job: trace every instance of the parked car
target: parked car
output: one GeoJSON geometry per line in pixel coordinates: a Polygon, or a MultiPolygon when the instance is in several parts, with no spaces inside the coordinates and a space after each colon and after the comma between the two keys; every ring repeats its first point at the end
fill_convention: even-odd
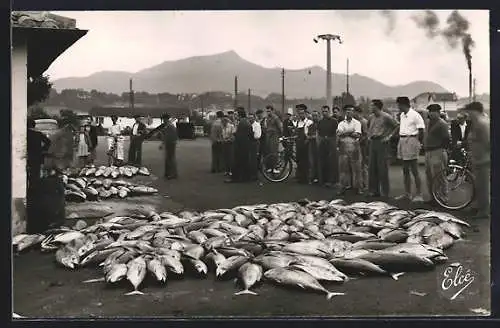
{"type": "Polygon", "coordinates": [[[58,132],[59,128],[58,121],[54,119],[36,119],[35,122],[35,130],[36,130],[43,133],[50,139],[54,134],[58,132]]]}

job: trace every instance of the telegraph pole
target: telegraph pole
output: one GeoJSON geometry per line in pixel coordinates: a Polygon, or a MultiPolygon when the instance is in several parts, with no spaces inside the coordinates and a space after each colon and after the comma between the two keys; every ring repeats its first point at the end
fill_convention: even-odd
{"type": "Polygon", "coordinates": [[[282,112],[284,115],[285,111],[285,69],[283,68],[281,72],[281,79],[282,87],[281,85],[282,97],[282,112]]]}
{"type": "Polygon", "coordinates": [[[318,39],[326,40],[327,44],[326,54],[327,58],[327,66],[326,87],[326,101],[329,106],[333,105],[332,96],[332,84],[331,61],[331,41],[338,40],[341,45],[342,43],[341,37],[339,35],[326,34],[322,35],[319,35],[312,40],[316,43],[318,43],[318,39]]]}
{"type": "Polygon", "coordinates": [[[250,111],[251,107],[251,89],[248,89],[248,109],[247,109],[249,113],[251,110],[250,111]]]}
{"type": "Polygon", "coordinates": [[[346,81],[346,91],[348,95],[349,93],[349,59],[347,59],[347,66],[346,81]]]}
{"type": "Polygon", "coordinates": [[[133,82],[131,77],[129,80],[129,104],[131,109],[133,110],[134,108],[134,99],[133,82]]]}
{"type": "Polygon", "coordinates": [[[237,94],[238,96],[238,78],[239,77],[235,76],[234,83],[234,109],[235,111],[238,105],[237,94]]]}

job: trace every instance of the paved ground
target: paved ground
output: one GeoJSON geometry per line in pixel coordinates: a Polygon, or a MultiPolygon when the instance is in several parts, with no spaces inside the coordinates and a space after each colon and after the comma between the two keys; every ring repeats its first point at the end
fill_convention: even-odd
{"type": "MultiPolygon", "coordinates": [[[[44,254],[34,251],[14,259],[14,312],[30,317],[175,316],[272,316],[302,315],[343,316],[428,315],[473,315],[471,309],[478,308],[490,309],[489,265],[490,261],[489,232],[489,222],[474,222],[465,240],[457,242],[447,253],[450,259],[449,263],[458,262],[475,272],[475,280],[458,298],[452,301],[443,294],[440,286],[446,265],[436,267],[433,271],[421,273],[407,273],[397,281],[387,278],[360,278],[341,285],[327,285],[327,289],[348,293],[328,301],[321,295],[277,287],[266,283],[255,289],[260,295],[232,296],[237,289],[233,281],[216,281],[212,275],[204,279],[187,276],[182,279],[171,279],[164,287],[148,281],[143,289],[145,296],[123,296],[130,288],[126,286],[109,287],[103,283],[81,284],[83,280],[100,277],[101,273],[96,269],[84,269],[72,272],[55,267],[53,254],[44,254]],[[411,292],[424,293],[418,296],[411,292]]],[[[306,197],[312,200],[335,198],[332,191],[321,187],[296,185],[293,181],[280,184],[256,183],[236,185],[223,183],[223,177],[209,173],[210,153],[208,141],[202,139],[193,141],[181,141],[178,148],[179,181],[155,180],[153,184],[159,188],[163,196],[168,195],[161,204],[159,210],[226,208],[243,204],[291,201],[306,197]]],[[[162,154],[158,149],[158,142],[146,142],[143,149],[144,164],[151,169],[155,176],[163,176],[162,154]]],[[[402,192],[400,167],[392,167],[390,172],[393,195],[402,192]]],[[[347,195],[349,201],[364,200],[347,195]]],[[[412,208],[411,204],[403,204],[399,207],[412,208]]],[[[101,149],[99,157],[105,153],[101,149]]],[[[462,218],[461,213],[454,213],[462,218]]]]}

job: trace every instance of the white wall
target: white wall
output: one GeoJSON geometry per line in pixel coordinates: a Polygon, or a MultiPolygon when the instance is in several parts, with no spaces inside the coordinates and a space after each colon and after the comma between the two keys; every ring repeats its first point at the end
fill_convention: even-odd
{"type": "Polygon", "coordinates": [[[26,195],[26,169],[27,107],[27,49],[26,40],[20,40],[16,39],[13,43],[12,54],[12,90],[11,131],[12,183],[12,228],[14,234],[24,231],[25,227],[25,210],[20,210],[19,205],[13,204],[21,200],[25,203],[26,195]]]}
{"type": "MultiPolygon", "coordinates": [[[[122,117],[118,117],[118,125],[123,129],[128,126],[132,127],[135,121],[135,119],[134,118],[122,117]]],[[[149,128],[154,128],[160,125],[161,123],[161,119],[159,118],[154,118],[152,119],[152,123],[151,125],[147,125],[147,119],[142,120],[147,126],[149,128]]],[[[112,126],[112,122],[110,117],[104,117],[102,126],[104,127],[102,128],[108,128],[112,126]]]]}

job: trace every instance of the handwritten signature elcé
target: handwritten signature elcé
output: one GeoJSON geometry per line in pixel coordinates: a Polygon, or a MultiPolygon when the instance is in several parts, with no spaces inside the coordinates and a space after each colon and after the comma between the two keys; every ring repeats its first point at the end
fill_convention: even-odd
{"type": "Polygon", "coordinates": [[[464,269],[463,264],[455,263],[448,266],[445,270],[443,274],[444,277],[442,281],[441,288],[445,291],[454,288],[461,288],[449,299],[453,300],[461,294],[475,279],[474,274],[470,269],[464,269]]]}

